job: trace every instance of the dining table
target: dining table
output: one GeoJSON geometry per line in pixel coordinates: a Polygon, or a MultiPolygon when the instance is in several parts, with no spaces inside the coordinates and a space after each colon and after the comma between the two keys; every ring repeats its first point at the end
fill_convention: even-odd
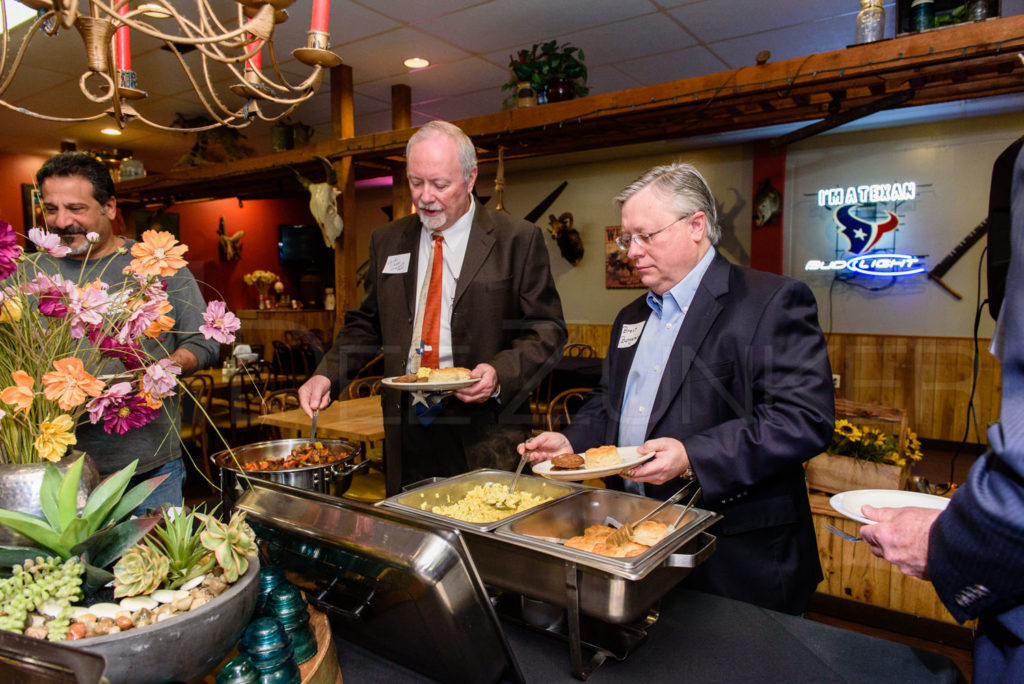
{"type": "MultiPolygon", "coordinates": [[[[383,414],[380,395],[336,401],[318,413],[317,436],[346,439],[352,441],[372,444],[385,438],[383,414]]],[[[301,434],[310,435],[312,420],[301,408],[265,415],[260,418],[261,424],[274,426],[301,434]]]]}

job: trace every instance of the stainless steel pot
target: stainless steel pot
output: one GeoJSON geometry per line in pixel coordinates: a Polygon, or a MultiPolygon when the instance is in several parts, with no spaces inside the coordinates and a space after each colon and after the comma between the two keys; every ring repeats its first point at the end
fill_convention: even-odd
{"type": "Polygon", "coordinates": [[[369,467],[371,461],[365,460],[356,465],[355,460],[362,453],[361,446],[345,440],[333,439],[317,439],[334,454],[345,454],[334,463],[278,470],[252,471],[244,469],[244,465],[266,459],[285,458],[296,446],[310,443],[308,439],[299,438],[267,441],[218,452],[210,458],[221,470],[222,495],[226,504],[232,504],[243,490],[248,478],[257,478],[276,482],[300,489],[310,490],[339,497],[350,487],[353,474],[369,467]]]}

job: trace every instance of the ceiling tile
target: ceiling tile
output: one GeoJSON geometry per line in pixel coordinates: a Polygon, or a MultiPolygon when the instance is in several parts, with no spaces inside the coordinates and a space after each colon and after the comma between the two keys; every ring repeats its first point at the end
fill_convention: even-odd
{"type": "MultiPolygon", "coordinates": [[[[844,14],[850,16],[851,32],[853,19],[859,9],[859,3],[852,0],[786,0],[782,2],[751,2],[747,0],[705,0],[671,9],[667,12],[694,33],[700,41],[710,42],[733,37],[760,33],[768,30],[812,22],[821,19],[844,14]]],[[[804,49],[800,54],[808,54],[812,51],[804,49]]]]}
{"type": "Polygon", "coordinates": [[[702,45],[675,51],[627,61],[618,65],[619,69],[643,85],[649,85],[722,71],[726,69],[721,60],[702,45]]]}

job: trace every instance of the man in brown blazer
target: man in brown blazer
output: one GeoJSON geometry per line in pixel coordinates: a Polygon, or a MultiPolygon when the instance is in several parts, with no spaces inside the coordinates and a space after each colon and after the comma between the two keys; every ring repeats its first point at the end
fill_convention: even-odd
{"type": "Polygon", "coordinates": [[[432,476],[451,476],[481,467],[511,469],[518,459],[515,446],[528,436],[531,427],[528,395],[557,361],[567,335],[559,297],[552,278],[543,234],[537,226],[483,206],[471,195],[477,172],[474,144],[457,126],[436,120],[423,126],[410,138],[406,151],[408,179],[417,213],[379,227],[371,236],[366,294],[359,308],[347,312],[344,325],[314,374],[299,390],[300,404],[307,413],[326,406],[369,359],[383,350],[385,377],[402,375],[417,369],[424,346],[418,338],[429,274],[435,232],[443,237],[443,286],[438,367],[459,366],[469,368],[478,382],[455,392],[425,416],[408,393],[385,388],[382,397],[386,436],[384,453],[388,495],[397,493],[402,485],[432,476]]]}

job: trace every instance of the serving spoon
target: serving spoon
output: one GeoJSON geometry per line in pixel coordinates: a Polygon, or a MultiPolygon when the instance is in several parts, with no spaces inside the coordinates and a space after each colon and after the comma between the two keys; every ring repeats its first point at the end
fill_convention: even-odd
{"type": "Polygon", "coordinates": [[[516,508],[516,505],[507,503],[515,491],[516,485],[525,464],[528,459],[525,453],[521,458],[515,472],[513,479],[508,488],[508,493],[504,499],[493,503],[494,507],[501,510],[512,510],[516,508]]]}

